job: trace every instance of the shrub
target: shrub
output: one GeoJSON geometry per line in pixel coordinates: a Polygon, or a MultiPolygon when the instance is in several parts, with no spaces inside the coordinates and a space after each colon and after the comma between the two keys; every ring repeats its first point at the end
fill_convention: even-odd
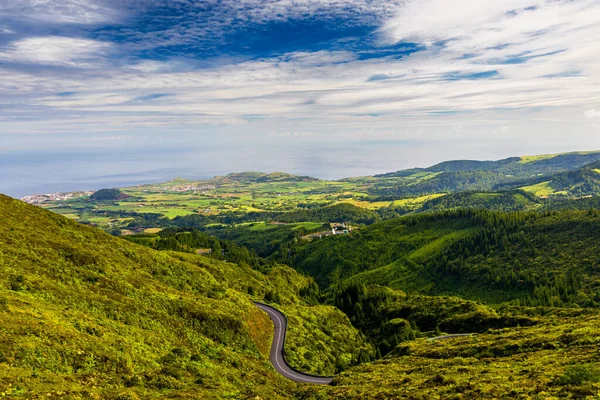
{"type": "Polygon", "coordinates": [[[568,367],[563,375],[557,378],[556,383],[560,385],[580,385],[587,382],[600,382],[600,369],[591,364],[582,364],[568,367]]]}
{"type": "Polygon", "coordinates": [[[0,297],[0,311],[8,311],[8,300],[4,297],[0,297]]]}

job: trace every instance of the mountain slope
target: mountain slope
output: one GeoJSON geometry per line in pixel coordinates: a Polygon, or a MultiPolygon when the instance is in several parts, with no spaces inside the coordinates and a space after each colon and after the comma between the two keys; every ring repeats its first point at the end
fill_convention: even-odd
{"type": "Polygon", "coordinates": [[[548,315],[542,323],[533,326],[504,329],[491,329],[473,336],[434,341],[419,339],[400,345],[385,359],[357,367],[345,372],[334,379],[333,385],[325,387],[301,387],[302,399],[392,399],[399,398],[422,399],[456,399],[505,398],[509,399],[550,398],[595,399],[600,391],[600,372],[597,348],[600,343],[600,332],[597,328],[600,318],[596,310],[546,310],[538,310],[548,315]]]}
{"type": "Polygon", "coordinates": [[[368,190],[371,195],[381,198],[391,198],[401,196],[411,196],[432,193],[444,193],[471,190],[490,190],[503,186],[514,187],[509,184],[526,180],[539,179],[538,177],[576,170],[592,163],[600,161],[600,152],[579,152],[527,157],[514,157],[496,161],[480,161],[464,160],[448,161],[426,168],[395,172],[374,176],[383,179],[368,190]]]}
{"type": "MultiPolygon", "coordinates": [[[[79,225],[66,218],[0,195],[0,319],[0,392],[8,393],[15,398],[152,398],[175,397],[206,398],[238,397],[289,398],[294,386],[274,372],[267,358],[273,328],[268,316],[254,306],[246,291],[249,283],[254,287],[256,297],[268,296],[287,307],[291,315],[307,325],[296,336],[290,335],[290,352],[297,354],[299,364],[305,362],[304,352],[317,350],[306,346],[306,337],[316,337],[323,329],[344,331],[347,342],[341,346],[320,340],[308,341],[326,355],[334,353],[349,360],[361,346],[361,339],[340,312],[330,307],[303,307],[298,291],[310,282],[287,267],[276,267],[265,275],[245,267],[190,255],[178,256],[145,248],[108,235],[96,229],[79,225]],[[332,321],[328,326],[314,324],[302,314],[332,321]]],[[[315,362],[321,369],[332,368],[331,361],[322,361],[320,356],[315,362]]]]}
{"type": "Polygon", "coordinates": [[[594,305],[600,302],[600,264],[595,256],[600,250],[600,213],[593,211],[537,213],[496,213],[483,210],[458,210],[395,219],[374,224],[348,236],[330,237],[297,246],[290,262],[299,270],[315,276],[319,284],[325,287],[341,282],[388,286],[406,291],[432,295],[455,295],[492,304],[511,302],[518,304],[557,306],[567,304],[594,305]]]}
{"type": "Polygon", "coordinates": [[[492,171],[507,174],[517,175],[524,174],[534,175],[539,174],[549,174],[562,171],[576,169],[600,160],[600,151],[592,151],[588,152],[576,152],[534,156],[516,157],[512,157],[496,161],[460,160],[447,161],[425,168],[420,168],[379,175],[375,177],[392,177],[405,175],[405,172],[420,172],[424,171],[433,172],[459,172],[492,171]]]}
{"type": "Polygon", "coordinates": [[[598,195],[600,192],[600,162],[594,162],[576,170],[558,173],[518,182],[500,185],[498,188],[518,188],[522,190],[530,192],[539,196],[546,196],[559,195],[571,197],[577,197],[598,195]]]}

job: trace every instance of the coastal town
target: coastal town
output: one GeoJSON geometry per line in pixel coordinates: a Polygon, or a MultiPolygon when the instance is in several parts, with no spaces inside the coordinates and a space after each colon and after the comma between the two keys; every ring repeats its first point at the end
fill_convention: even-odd
{"type": "Polygon", "coordinates": [[[21,198],[21,201],[31,204],[38,205],[56,201],[65,201],[72,200],[78,198],[84,197],[88,197],[94,193],[94,191],[82,191],[80,192],[60,192],[44,194],[38,194],[25,196],[21,198]]]}

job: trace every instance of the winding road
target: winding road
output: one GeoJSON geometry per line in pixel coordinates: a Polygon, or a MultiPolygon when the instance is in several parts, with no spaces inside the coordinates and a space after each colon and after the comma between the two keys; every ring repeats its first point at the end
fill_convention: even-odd
{"type": "Polygon", "coordinates": [[[255,305],[267,313],[274,325],[274,334],[273,341],[270,352],[270,361],[277,372],[286,378],[299,383],[328,384],[332,383],[333,377],[326,377],[307,374],[302,373],[295,370],[286,362],[284,355],[284,350],[287,328],[287,319],[284,314],[275,308],[262,303],[255,302],[255,305]]]}

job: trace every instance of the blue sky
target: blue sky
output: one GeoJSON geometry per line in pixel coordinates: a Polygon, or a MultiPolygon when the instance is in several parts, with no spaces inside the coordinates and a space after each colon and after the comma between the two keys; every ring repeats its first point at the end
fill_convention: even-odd
{"type": "MultiPolygon", "coordinates": [[[[344,176],[343,168],[353,173],[375,173],[455,158],[497,158],[519,154],[600,148],[600,3],[596,0],[503,0],[491,3],[474,0],[311,0],[222,1],[170,0],[23,0],[0,3],[0,156],[12,161],[18,153],[20,164],[3,162],[7,177],[0,184],[13,189],[25,181],[48,174],[44,180],[60,179],[65,170],[80,170],[84,176],[103,176],[112,172],[116,153],[137,160],[151,153],[156,169],[168,170],[177,154],[209,144],[215,157],[209,165],[204,150],[177,167],[211,171],[242,169],[292,169],[299,172],[308,165],[318,165],[300,154],[320,154],[324,157],[374,158],[382,144],[392,143],[395,154],[360,170],[342,167],[335,175],[344,176]],[[63,167],[50,166],[61,154],[106,154],[108,162],[85,163],[85,158],[64,156],[63,167]],[[277,152],[288,155],[270,163],[256,160],[277,152]],[[235,163],[230,163],[233,145],[243,145],[247,156],[236,152],[235,163]],[[31,172],[18,175],[23,162],[33,165],[31,172]],[[293,165],[285,164],[284,159],[303,160],[293,165]],[[77,167],[69,164],[69,159],[77,159],[77,167]]],[[[122,166],[126,174],[141,173],[153,167],[134,163],[122,166]]],[[[331,176],[331,167],[309,171],[320,176],[331,176]]]]}

